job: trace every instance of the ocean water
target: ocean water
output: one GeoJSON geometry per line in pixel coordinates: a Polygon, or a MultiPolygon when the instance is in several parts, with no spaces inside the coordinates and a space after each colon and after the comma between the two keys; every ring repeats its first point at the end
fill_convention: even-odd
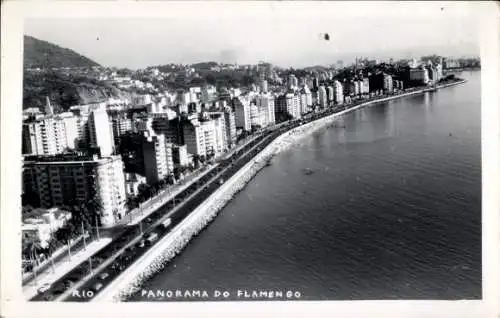
{"type": "Polygon", "coordinates": [[[303,139],[288,150],[275,157],[273,165],[265,168],[226,207],[214,221],[163,271],[159,273],[145,286],[145,290],[206,290],[210,298],[168,297],[148,297],[138,293],[132,301],[205,300],[244,300],[243,291],[276,291],[300,293],[300,300],[436,299],[481,299],[481,177],[480,72],[464,72],[458,75],[467,78],[467,83],[423,95],[404,98],[372,106],[343,116],[331,126],[303,139]],[[213,296],[216,291],[228,291],[227,298],[213,296]],[[305,169],[311,169],[312,174],[304,174],[305,169]]]}

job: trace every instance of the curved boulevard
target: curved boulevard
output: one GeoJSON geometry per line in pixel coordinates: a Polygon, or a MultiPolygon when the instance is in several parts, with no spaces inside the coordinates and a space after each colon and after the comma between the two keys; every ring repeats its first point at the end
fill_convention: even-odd
{"type": "MultiPolygon", "coordinates": [[[[401,94],[393,96],[386,96],[363,100],[351,104],[334,107],[322,111],[310,113],[297,120],[290,121],[265,130],[257,134],[255,138],[230,155],[222,159],[194,183],[190,185],[150,215],[144,224],[124,226],[116,231],[120,232],[113,241],[89,259],[56,281],[49,290],[32,298],[33,301],[47,301],[56,300],[82,302],[89,301],[113,282],[128,268],[137,260],[156,247],[154,242],[148,246],[139,242],[150,233],[155,232],[159,235],[157,242],[167,235],[193,211],[215,192],[223,183],[234,175],[262,150],[279,136],[288,131],[310,122],[344,111],[383,101],[389,98],[398,98],[406,95],[423,93],[437,88],[407,90],[401,94]],[[73,290],[91,290],[91,297],[83,297],[78,293],[74,293],[73,290]],[[172,223],[166,230],[161,223],[169,217],[172,223]],[[96,267],[95,271],[90,269],[96,267]]],[[[460,80],[447,85],[461,84],[460,80]]]]}

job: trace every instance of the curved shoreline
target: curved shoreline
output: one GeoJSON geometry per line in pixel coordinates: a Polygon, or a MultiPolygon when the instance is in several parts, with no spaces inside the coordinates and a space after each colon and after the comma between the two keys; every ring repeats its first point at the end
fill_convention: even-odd
{"type": "Polygon", "coordinates": [[[279,136],[255,156],[200,205],[196,208],[168,234],[157,243],[152,250],[142,256],[91,301],[126,301],[142,289],[145,284],[155,275],[167,266],[169,262],[185,248],[193,237],[197,235],[209,224],[237,193],[244,189],[246,185],[260,170],[266,166],[266,162],[278,153],[288,148],[299,140],[327,126],[338,117],[361,108],[395,99],[413,95],[421,94],[439,89],[464,83],[466,80],[441,85],[435,88],[427,88],[402,94],[365,102],[353,107],[318,119],[290,130],[279,136]]]}

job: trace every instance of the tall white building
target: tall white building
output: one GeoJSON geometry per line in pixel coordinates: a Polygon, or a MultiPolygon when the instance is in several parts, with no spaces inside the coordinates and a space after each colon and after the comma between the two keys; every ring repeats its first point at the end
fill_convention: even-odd
{"type": "Polygon", "coordinates": [[[327,107],[328,103],[327,96],[326,88],[324,86],[320,86],[318,90],[318,99],[320,107],[324,108],[327,107]]]}
{"type": "Polygon", "coordinates": [[[247,131],[251,131],[251,122],[250,105],[250,101],[242,96],[233,99],[234,110],[235,114],[235,123],[237,128],[241,128],[247,131]]]}
{"type": "Polygon", "coordinates": [[[226,140],[228,144],[228,147],[233,147],[236,143],[237,137],[236,132],[235,113],[228,107],[226,107],[224,111],[224,117],[226,132],[225,130],[226,136],[226,140]]]}
{"type": "Polygon", "coordinates": [[[356,80],[354,82],[354,95],[357,96],[361,94],[361,91],[360,82],[356,80]]]}
{"type": "Polygon", "coordinates": [[[59,117],[64,123],[66,139],[67,147],[69,149],[76,149],[78,146],[79,140],[79,136],[77,124],[77,117],[73,115],[74,114],[70,112],[66,112],[58,115],[57,117],[59,117]]]}
{"type": "Polygon", "coordinates": [[[332,86],[328,86],[326,87],[327,97],[327,103],[329,104],[333,103],[334,99],[334,88],[332,86]]]}
{"type": "Polygon", "coordinates": [[[208,85],[201,88],[201,102],[204,103],[208,103],[213,101],[213,99],[215,99],[217,92],[216,87],[212,85],[208,85]]]}
{"type": "Polygon", "coordinates": [[[216,154],[217,145],[216,144],[216,137],[215,124],[213,120],[205,120],[191,119],[188,124],[184,125],[183,130],[185,144],[186,144],[188,153],[195,155],[202,156],[206,156],[216,154]]]}
{"type": "Polygon", "coordinates": [[[288,89],[293,90],[297,88],[298,88],[298,80],[295,75],[291,74],[290,74],[288,78],[288,89]]]}
{"type": "Polygon", "coordinates": [[[367,78],[363,78],[362,82],[363,84],[362,94],[369,94],[370,90],[369,83],[369,78],[365,77],[367,78]]]}
{"type": "Polygon", "coordinates": [[[260,83],[261,92],[266,93],[268,92],[268,84],[267,80],[262,80],[260,83]]]}
{"type": "Polygon", "coordinates": [[[50,116],[38,120],[23,122],[23,154],[42,155],[52,155],[64,152],[68,147],[68,138],[66,131],[65,123],[60,117],[50,116]]]}
{"type": "Polygon", "coordinates": [[[388,74],[384,74],[384,76],[383,81],[384,79],[383,86],[384,90],[388,92],[393,92],[393,83],[392,76],[388,74]]]}
{"type": "Polygon", "coordinates": [[[172,153],[172,144],[167,142],[167,139],[163,133],[157,134],[151,130],[147,130],[143,132],[142,147],[146,180],[148,184],[153,184],[163,179],[173,172],[174,167],[172,153]]]}
{"type": "Polygon", "coordinates": [[[215,148],[215,154],[219,154],[229,148],[228,143],[226,131],[226,124],[223,112],[219,112],[215,113],[208,113],[209,117],[214,123],[215,148]]]}
{"type": "Polygon", "coordinates": [[[108,157],[113,153],[114,145],[113,134],[110,125],[109,117],[107,113],[105,108],[101,108],[91,112],[88,122],[89,134],[89,141],[90,147],[100,150],[99,151],[100,156],[104,157],[108,157]]]}
{"type": "Polygon", "coordinates": [[[126,195],[123,163],[120,156],[113,156],[105,158],[89,157],[62,156],[33,161],[25,160],[23,174],[25,187],[39,196],[41,206],[45,208],[86,204],[90,201],[98,201],[101,205],[100,214],[100,221],[104,227],[112,226],[124,216],[126,195]]]}
{"type": "Polygon", "coordinates": [[[256,104],[260,112],[264,114],[263,125],[265,126],[270,125],[274,125],[275,123],[275,100],[273,95],[269,94],[262,94],[257,96],[256,100],[256,104]]]}
{"type": "Polygon", "coordinates": [[[410,69],[410,80],[419,82],[423,84],[427,84],[430,82],[430,78],[429,73],[427,69],[423,64],[421,67],[415,68],[410,69]]]}
{"type": "Polygon", "coordinates": [[[276,102],[276,112],[279,113],[287,113],[293,117],[294,118],[301,118],[301,112],[300,99],[299,95],[292,93],[287,93],[287,94],[279,96],[276,102]]]}
{"type": "Polygon", "coordinates": [[[336,80],[334,82],[334,95],[335,95],[334,99],[336,104],[343,104],[344,100],[344,93],[343,95],[344,90],[343,85],[340,81],[336,80]]]}

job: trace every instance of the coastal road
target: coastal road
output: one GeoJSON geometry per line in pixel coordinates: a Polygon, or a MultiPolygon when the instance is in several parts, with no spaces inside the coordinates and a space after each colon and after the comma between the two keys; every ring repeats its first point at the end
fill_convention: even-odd
{"type": "MultiPolygon", "coordinates": [[[[151,230],[144,234],[144,238],[149,232],[154,232],[158,234],[157,242],[163,237],[169,233],[171,229],[184,220],[187,215],[206,200],[211,194],[217,190],[220,185],[219,179],[227,180],[240,169],[264,147],[274,139],[275,135],[264,136],[260,142],[253,143],[250,149],[240,152],[240,156],[231,163],[227,161],[220,170],[207,182],[201,186],[186,200],[174,210],[167,213],[162,213],[162,218],[152,225],[151,230]],[[161,223],[165,218],[170,218],[172,222],[166,230],[161,223]]],[[[96,295],[116,278],[127,268],[134,262],[155,246],[153,245],[137,244],[141,238],[136,238],[136,244],[131,245],[112,262],[108,263],[105,267],[100,269],[99,272],[82,285],[77,287],[64,301],[83,302],[88,301],[96,295]]]]}

